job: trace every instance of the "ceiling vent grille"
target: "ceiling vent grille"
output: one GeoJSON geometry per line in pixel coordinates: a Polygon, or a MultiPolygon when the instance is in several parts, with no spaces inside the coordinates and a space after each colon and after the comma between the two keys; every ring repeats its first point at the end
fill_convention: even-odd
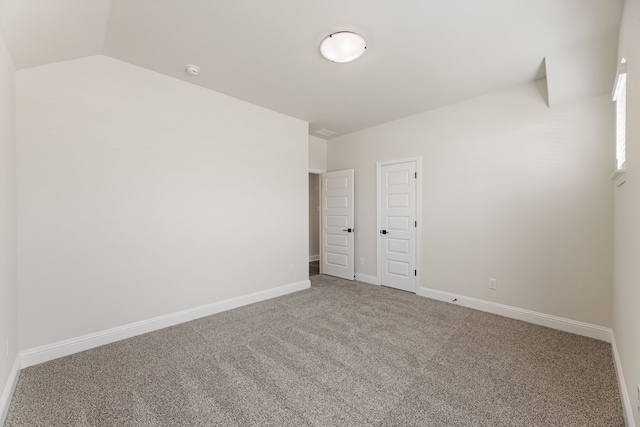
{"type": "Polygon", "coordinates": [[[322,128],[324,129],[316,130],[315,129],[314,133],[325,137],[333,136],[337,134],[336,132],[326,129],[322,128]]]}

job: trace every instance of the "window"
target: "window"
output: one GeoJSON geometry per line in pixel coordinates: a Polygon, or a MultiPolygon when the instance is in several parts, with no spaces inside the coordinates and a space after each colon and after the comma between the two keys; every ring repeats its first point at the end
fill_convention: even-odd
{"type": "Polygon", "coordinates": [[[618,69],[613,95],[613,99],[616,103],[616,170],[625,170],[626,150],[626,60],[623,58],[618,69]]]}

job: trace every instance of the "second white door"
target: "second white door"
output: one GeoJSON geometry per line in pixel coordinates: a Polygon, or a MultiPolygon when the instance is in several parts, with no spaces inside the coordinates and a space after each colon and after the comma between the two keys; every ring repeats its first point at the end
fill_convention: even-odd
{"type": "Polygon", "coordinates": [[[409,161],[401,163],[380,164],[378,169],[379,213],[379,280],[382,285],[416,293],[417,257],[416,237],[417,233],[417,161],[409,161]]]}

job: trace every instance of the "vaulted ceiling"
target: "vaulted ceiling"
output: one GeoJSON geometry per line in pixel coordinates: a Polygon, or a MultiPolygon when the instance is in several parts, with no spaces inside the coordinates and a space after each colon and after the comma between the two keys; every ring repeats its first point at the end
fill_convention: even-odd
{"type": "Polygon", "coordinates": [[[615,71],[616,46],[623,0],[200,0],[0,0],[0,28],[18,69],[102,54],[198,85],[310,122],[310,132],[323,128],[344,134],[547,76],[549,84],[549,102],[569,98],[578,89],[586,95],[594,95],[610,89],[615,71]],[[343,65],[329,62],[320,55],[319,46],[325,36],[336,31],[355,31],[367,40],[367,52],[357,61],[343,65]],[[203,71],[196,77],[185,73],[185,64],[198,64],[203,71]],[[582,88],[566,91],[583,72],[582,88]],[[558,78],[552,81],[551,71],[556,69],[558,78]]]}

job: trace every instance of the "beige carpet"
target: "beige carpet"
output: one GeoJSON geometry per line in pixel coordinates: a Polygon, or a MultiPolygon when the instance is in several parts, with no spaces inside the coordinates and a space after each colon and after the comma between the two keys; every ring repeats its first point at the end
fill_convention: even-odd
{"type": "Polygon", "coordinates": [[[318,275],[311,278],[313,288],[102,347],[22,370],[5,426],[475,426],[624,426],[610,349],[610,344],[436,301],[400,291],[318,275]]]}

